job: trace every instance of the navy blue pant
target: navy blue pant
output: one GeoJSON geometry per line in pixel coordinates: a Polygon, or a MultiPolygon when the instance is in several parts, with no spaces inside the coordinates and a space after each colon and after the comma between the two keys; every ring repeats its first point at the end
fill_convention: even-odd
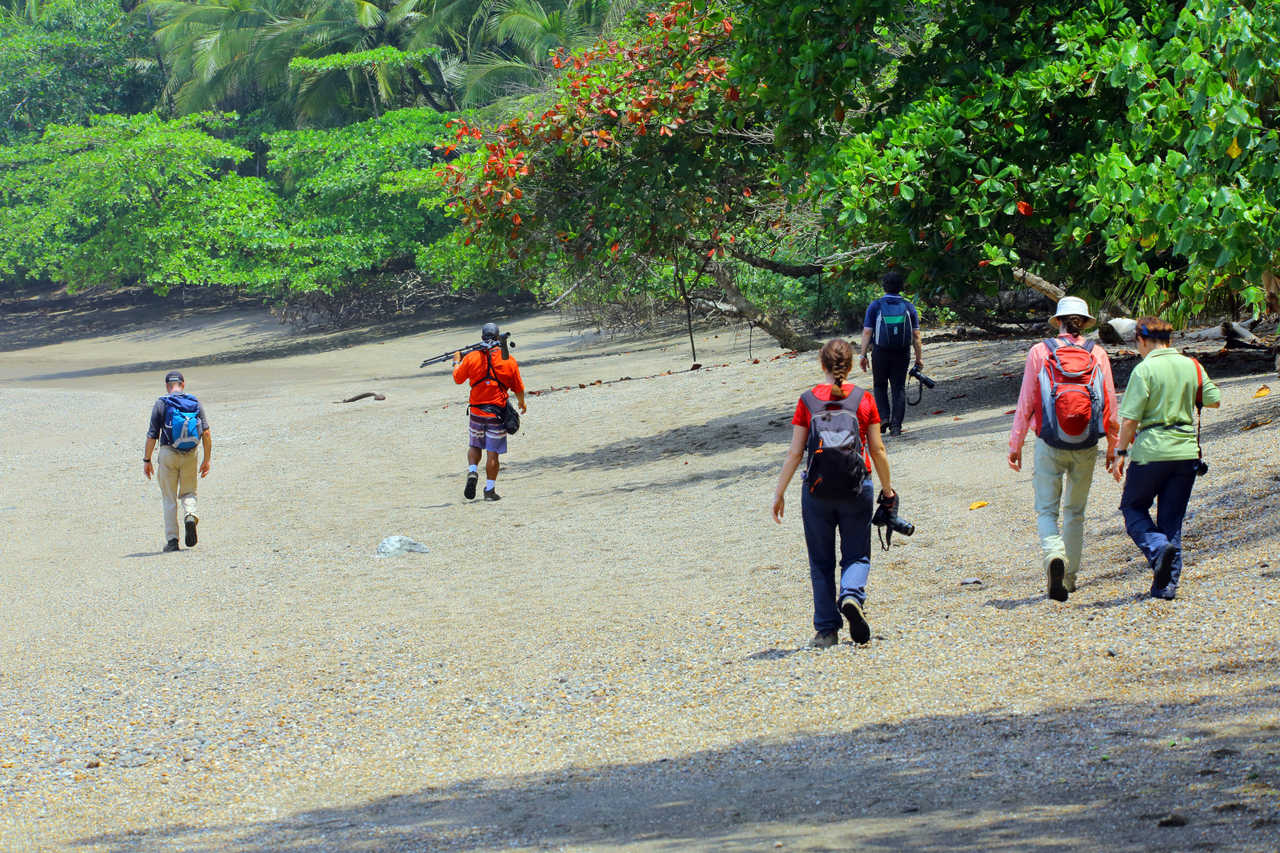
{"type": "Polygon", "coordinates": [[[1181,539],[1183,521],[1196,476],[1197,460],[1136,462],[1128,467],[1120,506],[1128,533],[1141,550],[1154,570],[1157,557],[1166,544],[1171,544],[1177,549],[1172,565],[1171,586],[1177,586],[1182,568],[1181,539]],[[1157,516],[1153,522],[1150,511],[1153,501],[1157,506],[1157,516]]]}
{"type": "Polygon", "coordinates": [[[905,416],[906,402],[906,384],[910,361],[910,350],[892,350],[875,347],[871,355],[874,395],[881,421],[890,426],[901,427],[905,416]]]}
{"type": "Polygon", "coordinates": [[[838,599],[850,594],[861,603],[866,601],[865,589],[869,572],[873,497],[872,483],[869,477],[860,492],[851,500],[831,500],[813,497],[808,491],[806,483],[802,483],[802,518],[809,560],[814,600],[814,629],[821,632],[840,630],[842,618],[838,610],[838,599]],[[838,590],[836,584],[836,534],[838,529],[840,540],[840,578],[838,590]]]}

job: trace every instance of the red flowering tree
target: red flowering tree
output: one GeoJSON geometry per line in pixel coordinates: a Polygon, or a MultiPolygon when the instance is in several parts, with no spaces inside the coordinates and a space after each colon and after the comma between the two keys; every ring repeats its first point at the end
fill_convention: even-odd
{"type": "Polygon", "coordinates": [[[603,277],[639,286],[657,279],[672,282],[674,293],[686,298],[696,283],[713,286],[736,311],[790,347],[807,348],[814,342],[794,332],[783,317],[756,303],[739,273],[744,263],[775,276],[806,278],[838,266],[842,256],[804,257],[796,249],[802,236],[812,256],[816,220],[789,206],[773,163],[772,132],[752,120],[753,110],[742,109],[740,91],[728,82],[727,54],[732,46],[733,21],[717,3],[676,2],[664,12],[651,14],[631,37],[602,42],[583,54],[553,58],[562,73],[545,108],[508,121],[490,132],[461,120],[454,124],[458,147],[476,146],[475,151],[444,166],[438,173],[454,197],[467,242],[497,259],[535,271],[540,280],[547,269],[603,277]]]}

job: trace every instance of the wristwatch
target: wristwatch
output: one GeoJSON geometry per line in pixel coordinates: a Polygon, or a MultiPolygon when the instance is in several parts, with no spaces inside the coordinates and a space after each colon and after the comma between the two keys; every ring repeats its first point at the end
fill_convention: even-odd
{"type": "Polygon", "coordinates": [[[1115,452],[1116,456],[1120,457],[1124,457],[1128,455],[1128,449],[1120,449],[1115,452]]]}

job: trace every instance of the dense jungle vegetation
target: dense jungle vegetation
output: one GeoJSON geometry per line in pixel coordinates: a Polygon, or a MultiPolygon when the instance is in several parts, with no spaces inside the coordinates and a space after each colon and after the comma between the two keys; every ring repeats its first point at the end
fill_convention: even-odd
{"type": "Polygon", "coordinates": [[[462,290],[530,291],[544,301],[716,305],[797,346],[806,341],[795,329],[853,324],[880,271],[900,265],[914,294],[967,316],[1004,290],[1042,279],[1076,294],[1185,319],[1209,308],[1276,312],[1280,185],[1280,1],[1045,0],[1041,2],[682,0],[670,4],[580,0],[0,0],[0,291],[53,282],[70,288],[208,286],[276,297],[312,293],[360,297],[415,281],[462,290]]]}

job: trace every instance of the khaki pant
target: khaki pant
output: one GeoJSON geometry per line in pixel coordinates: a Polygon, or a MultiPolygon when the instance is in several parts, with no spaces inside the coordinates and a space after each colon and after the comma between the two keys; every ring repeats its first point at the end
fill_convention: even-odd
{"type": "Polygon", "coordinates": [[[196,497],[198,475],[197,448],[187,452],[180,452],[167,445],[159,448],[157,454],[157,481],[162,493],[166,541],[179,538],[179,503],[182,516],[190,515],[197,516],[196,497]]]}
{"type": "Polygon", "coordinates": [[[1069,591],[1074,589],[1082,552],[1085,508],[1098,457],[1097,447],[1072,450],[1053,448],[1037,437],[1035,441],[1033,482],[1038,531],[1045,564],[1054,557],[1066,558],[1065,585],[1069,591]],[[1061,534],[1058,525],[1060,507],[1062,515],[1061,534]]]}

